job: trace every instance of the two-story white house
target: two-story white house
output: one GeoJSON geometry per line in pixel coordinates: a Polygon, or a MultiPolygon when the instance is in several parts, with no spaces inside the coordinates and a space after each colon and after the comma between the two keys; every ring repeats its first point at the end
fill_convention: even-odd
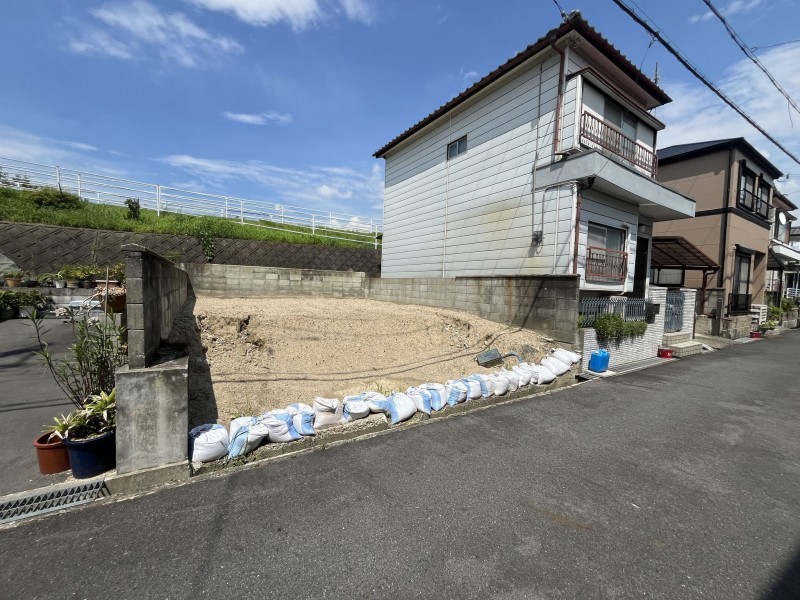
{"type": "Polygon", "coordinates": [[[657,132],[665,127],[649,111],[672,100],[577,13],[572,13],[556,28],[382,147],[374,156],[385,159],[385,187],[382,274],[383,278],[579,274],[581,292],[645,294],[648,286],[650,242],[653,222],[694,216],[694,201],[661,185],[655,178],[657,159],[654,151],[657,132]]]}

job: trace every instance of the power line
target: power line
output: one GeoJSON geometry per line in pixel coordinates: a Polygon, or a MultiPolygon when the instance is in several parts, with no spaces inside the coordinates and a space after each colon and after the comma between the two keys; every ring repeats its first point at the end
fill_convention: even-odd
{"type": "Polygon", "coordinates": [[[754,46],[749,49],[754,52],[765,49],[773,48],[785,45],[792,44],[800,42],[800,39],[792,40],[775,44],[762,46],[754,46]]]}
{"type": "Polygon", "coordinates": [[[568,15],[561,6],[558,1],[559,0],[553,0],[554,3],[559,11],[562,18],[562,19],[566,20],[568,16],[568,15]]]}
{"type": "Polygon", "coordinates": [[[640,17],[621,0],[612,0],[615,4],[649,33],[657,39],[667,51],[671,54],[692,74],[729,106],[732,108],[750,124],[795,162],[800,165],[800,160],[772,136],[741,108],[710,81],[661,35],[661,33],[640,17]]]}
{"type": "Polygon", "coordinates": [[[767,69],[744,42],[741,38],[710,0],[702,0],[711,11],[723,24],[729,35],[746,56],[767,76],[774,86],[787,100],[791,106],[800,114],[800,108],[794,100],[767,69]]]}

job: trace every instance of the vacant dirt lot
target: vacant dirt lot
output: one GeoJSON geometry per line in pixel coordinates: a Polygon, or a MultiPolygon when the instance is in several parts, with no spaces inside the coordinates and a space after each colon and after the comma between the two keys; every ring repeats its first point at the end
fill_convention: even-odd
{"type": "MultiPolygon", "coordinates": [[[[491,372],[476,365],[475,355],[487,348],[496,347],[503,353],[511,351],[519,353],[528,361],[539,360],[551,346],[548,340],[535,332],[513,328],[455,311],[354,299],[271,298],[267,299],[224,299],[198,298],[194,307],[195,333],[207,359],[213,391],[200,386],[190,391],[194,405],[192,422],[199,420],[198,414],[212,415],[224,423],[237,416],[254,415],[299,401],[309,403],[317,396],[340,398],[366,390],[393,391],[428,381],[441,382],[477,372],[491,372]],[[196,405],[215,403],[217,408],[196,405]]],[[[194,366],[207,373],[203,364],[194,366]]]]}

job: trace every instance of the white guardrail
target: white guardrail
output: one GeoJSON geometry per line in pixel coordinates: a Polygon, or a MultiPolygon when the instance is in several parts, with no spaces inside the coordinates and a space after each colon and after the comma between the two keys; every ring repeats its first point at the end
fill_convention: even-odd
{"type": "Polygon", "coordinates": [[[155,210],[159,216],[162,212],[212,216],[235,220],[244,225],[368,244],[378,247],[382,225],[381,220],[376,218],[317,210],[263,201],[191,191],[149,183],[128,180],[102,175],[0,157],[0,186],[19,188],[59,187],[93,203],[123,205],[128,198],[138,199],[142,208],[155,210]],[[296,230],[291,227],[302,227],[306,230],[296,230]]]}

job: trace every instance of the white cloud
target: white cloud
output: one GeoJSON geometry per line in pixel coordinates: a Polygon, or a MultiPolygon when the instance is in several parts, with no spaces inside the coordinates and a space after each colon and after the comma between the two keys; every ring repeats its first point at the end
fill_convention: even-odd
{"type": "MultiPolygon", "coordinates": [[[[719,10],[726,18],[738,14],[745,14],[753,10],[763,4],[763,0],[734,0],[726,7],[719,10]]],[[[703,13],[694,15],[689,18],[689,23],[694,24],[711,20],[715,16],[710,10],[703,13]]]]}
{"type": "Polygon", "coordinates": [[[285,22],[295,31],[301,31],[320,24],[329,19],[337,12],[343,12],[347,19],[370,24],[376,19],[376,12],[370,0],[186,0],[197,6],[210,10],[230,13],[243,22],[256,26],[267,26],[285,22]]]}
{"type": "Polygon", "coordinates": [[[145,56],[153,51],[162,61],[186,67],[202,67],[221,54],[235,54],[243,51],[242,46],[236,41],[226,37],[211,34],[194,23],[183,12],[163,13],[155,6],[142,0],[137,0],[128,4],[109,3],[89,11],[91,15],[101,22],[108,30],[97,27],[88,28],[69,42],[69,48],[74,52],[84,54],[101,54],[116,58],[129,60],[145,56]]]}
{"type": "MultiPolygon", "coordinates": [[[[787,173],[800,173],[800,166],[792,160],[701,84],[673,83],[665,82],[664,87],[673,99],[672,103],[658,110],[657,115],[668,127],[659,134],[658,145],[661,149],[672,145],[736,137],[744,137],[780,169],[787,173]]],[[[800,114],[793,110],[789,113],[787,101],[769,82],[765,75],[749,60],[744,59],[729,67],[722,79],[716,83],[722,90],[760,125],[796,156],[800,156],[800,114]]],[[[795,67],[800,61],[800,46],[780,47],[764,53],[759,58],[793,98],[800,99],[800,71],[795,67]]],[[[781,189],[788,193],[800,188],[800,181],[795,182],[791,177],[781,189]]]]}
{"type": "Polygon", "coordinates": [[[229,120],[241,123],[255,125],[265,125],[271,123],[279,125],[288,125],[293,122],[293,118],[291,114],[282,114],[272,111],[252,114],[248,113],[235,113],[227,111],[222,113],[225,118],[229,120]]]}
{"type": "Polygon", "coordinates": [[[203,158],[186,155],[171,155],[161,159],[164,163],[184,171],[209,187],[220,189],[242,180],[256,184],[264,190],[261,199],[270,202],[298,205],[342,213],[359,213],[370,212],[380,207],[383,194],[383,176],[379,165],[375,164],[368,173],[345,167],[312,167],[305,169],[286,168],[259,161],[236,161],[203,158]]]}

